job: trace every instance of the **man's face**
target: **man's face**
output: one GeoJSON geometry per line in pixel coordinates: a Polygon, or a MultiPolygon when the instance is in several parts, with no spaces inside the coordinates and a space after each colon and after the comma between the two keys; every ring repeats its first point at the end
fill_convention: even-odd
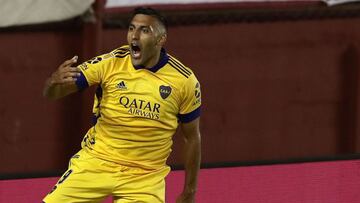
{"type": "Polygon", "coordinates": [[[155,65],[158,61],[159,54],[162,46],[165,41],[163,39],[165,34],[162,25],[156,20],[158,19],[148,15],[139,14],[135,15],[130,23],[127,36],[128,43],[130,47],[131,59],[134,66],[138,66],[141,65],[147,67],[151,67],[155,65]]]}

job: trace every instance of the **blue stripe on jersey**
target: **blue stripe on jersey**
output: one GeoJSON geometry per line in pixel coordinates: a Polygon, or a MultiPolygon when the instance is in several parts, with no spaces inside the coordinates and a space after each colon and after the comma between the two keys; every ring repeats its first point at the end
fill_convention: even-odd
{"type": "Polygon", "coordinates": [[[100,115],[96,116],[94,113],[92,119],[92,124],[95,125],[100,117],[100,115]]]}
{"type": "Polygon", "coordinates": [[[178,116],[179,120],[183,123],[187,123],[192,121],[200,116],[201,111],[200,109],[202,108],[198,107],[197,109],[189,113],[185,114],[179,114],[178,116]]]}
{"type": "Polygon", "coordinates": [[[102,99],[103,91],[100,85],[98,85],[98,87],[96,89],[95,94],[99,102],[99,103],[98,107],[100,104],[100,100],[102,99]]]}
{"type": "Polygon", "coordinates": [[[89,86],[87,81],[83,73],[81,71],[79,78],[78,76],[76,81],[77,82],[75,82],[79,90],[82,90],[88,87],[89,86]]]}
{"type": "MultiPolygon", "coordinates": [[[[98,87],[96,89],[95,95],[98,102],[96,107],[94,107],[98,110],[95,112],[93,112],[93,117],[92,122],[93,120],[93,124],[94,126],[97,122],[98,118],[100,118],[101,115],[99,111],[100,106],[102,98],[102,96],[103,92],[101,87],[99,84],[98,87]]],[[[95,110],[96,109],[92,110],[95,111],[95,110]]]]}

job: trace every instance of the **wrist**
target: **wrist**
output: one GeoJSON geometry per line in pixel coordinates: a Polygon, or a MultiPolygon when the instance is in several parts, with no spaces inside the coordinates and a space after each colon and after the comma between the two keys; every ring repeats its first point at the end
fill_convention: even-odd
{"type": "Polygon", "coordinates": [[[190,196],[191,195],[195,195],[196,191],[196,189],[195,188],[191,189],[186,188],[186,189],[183,190],[182,194],[190,196]]]}
{"type": "Polygon", "coordinates": [[[47,80],[48,87],[49,85],[50,87],[56,84],[56,81],[53,73],[47,80]]]}

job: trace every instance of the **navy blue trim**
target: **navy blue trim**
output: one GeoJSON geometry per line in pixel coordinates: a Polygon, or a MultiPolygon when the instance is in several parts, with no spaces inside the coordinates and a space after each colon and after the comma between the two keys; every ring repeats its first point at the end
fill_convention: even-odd
{"type": "Polygon", "coordinates": [[[190,71],[182,64],[178,62],[172,57],[170,57],[169,60],[170,61],[174,63],[175,64],[188,75],[190,76],[191,75],[191,71],[190,71]]]}
{"type": "Polygon", "coordinates": [[[171,66],[181,74],[185,77],[187,78],[190,76],[188,75],[181,70],[183,69],[181,69],[170,60],[168,61],[170,65],[171,66]]]}
{"type": "MultiPolygon", "coordinates": [[[[95,92],[95,95],[98,101],[98,105],[96,107],[98,110],[99,111],[99,110],[102,98],[103,92],[102,87],[101,89],[101,85],[98,85],[95,92]]],[[[100,112],[98,112],[98,113],[97,117],[95,113],[94,112],[92,120],[94,126],[97,122],[98,118],[102,117],[101,116],[100,112]]]]}
{"type": "Polygon", "coordinates": [[[150,71],[155,73],[156,72],[161,68],[166,65],[169,59],[169,57],[166,52],[164,48],[162,48],[161,51],[160,55],[160,59],[158,63],[154,66],[150,68],[146,68],[145,66],[142,65],[136,66],[133,67],[137,70],[142,69],[146,69],[150,71]]]}
{"type": "Polygon", "coordinates": [[[178,116],[179,120],[183,123],[187,123],[192,121],[199,117],[201,113],[200,107],[197,108],[197,109],[189,113],[185,114],[179,114],[178,116]]]}
{"type": "Polygon", "coordinates": [[[102,99],[103,91],[101,87],[101,85],[98,85],[96,89],[95,94],[98,100],[99,100],[99,104],[101,99],[102,99]]]}
{"type": "Polygon", "coordinates": [[[89,86],[87,81],[83,73],[81,72],[79,77],[78,75],[76,82],[75,82],[79,90],[82,90],[88,87],[89,86]]]}
{"type": "Polygon", "coordinates": [[[91,120],[92,120],[92,124],[95,125],[96,125],[98,120],[101,116],[100,114],[97,116],[94,114],[91,120]]]}

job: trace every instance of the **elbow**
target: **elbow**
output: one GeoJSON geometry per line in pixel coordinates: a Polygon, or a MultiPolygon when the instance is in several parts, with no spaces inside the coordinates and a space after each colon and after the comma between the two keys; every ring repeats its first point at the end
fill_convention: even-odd
{"type": "Polygon", "coordinates": [[[50,100],[55,100],[59,99],[55,96],[44,92],[43,94],[43,98],[44,97],[50,100]]]}
{"type": "Polygon", "coordinates": [[[42,94],[43,96],[44,97],[50,100],[56,100],[60,98],[55,94],[49,90],[50,89],[45,87],[42,94]]]}
{"type": "Polygon", "coordinates": [[[48,99],[55,100],[56,98],[54,93],[56,88],[55,88],[51,82],[50,78],[46,80],[42,93],[43,97],[47,98],[48,99]]]}

